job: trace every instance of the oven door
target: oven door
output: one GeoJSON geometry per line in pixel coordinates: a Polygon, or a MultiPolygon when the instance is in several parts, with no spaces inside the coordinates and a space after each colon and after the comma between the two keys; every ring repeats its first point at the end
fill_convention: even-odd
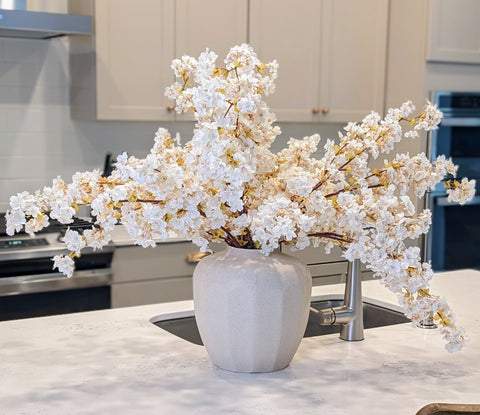
{"type": "MultiPolygon", "coordinates": [[[[432,132],[429,142],[429,154],[432,161],[436,159],[439,155],[444,155],[448,158],[451,157],[454,164],[458,165],[457,178],[461,179],[465,177],[478,180],[480,177],[480,110],[477,118],[464,118],[460,117],[444,118],[439,128],[432,132]]],[[[443,184],[439,183],[434,191],[440,194],[444,192],[443,184]]],[[[477,181],[477,189],[480,184],[477,181]]]]}
{"type": "Polygon", "coordinates": [[[0,278],[0,321],[88,311],[111,308],[111,284],[112,276],[111,269],[106,269],[87,270],[75,272],[72,278],[66,278],[63,274],[55,273],[37,275],[8,277],[0,278]]]}
{"type": "Polygon", "coordinates": [[[95,269],[75,271],[73,276],[69,279],[59,272],[54,272],[32,275],[23,275],[0,277],[0,321],[88,311],[111,308],[111,286],[112,276],[111,267],[102,269],[95,269]]]}
{"type": "Polygon", "coordinates": [[[446,195],[430,194],[427,198],[428,207],[432,212],[432,225],[426,239],[426,259],[431,261],[433,270],[440,271],[467,268],[480,268],[480,196],[476,196],[473,200],[464,205],[460,205],[448,202],[446,195]]]}

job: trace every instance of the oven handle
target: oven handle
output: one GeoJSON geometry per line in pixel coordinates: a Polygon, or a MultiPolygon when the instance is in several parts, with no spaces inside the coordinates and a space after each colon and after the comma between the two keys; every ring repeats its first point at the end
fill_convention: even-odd
{"type": "MultiPolygon", "coordinates": [[[[457,203],[448,201],[448,197],[446,196],[431,196],[435,205],[438,206],[461,206],[457,203]]],[[[480,196],[475,196],[473,199],[465,203],[465,205],[480,205],[480,196]]]]}
{"type": "Polygon", "coordinates": [[[476,118],[477,117],[444,117],[441,122],[440,127],[442,126],[465,127],[476,127],[480,126],[480,117],[476,118]]]}
{"type": "Polygon", "coordinates": [[[0,278],[0,296],[14,295],[45,292],[61,290],[76,289],[104,286],[110,286],[112,281],[112,272],[109,267],[104,269],[99,269],[75,271],[72,277],[68,278],[62,274],[57,272],[53,273],[35,275],[8,277],[0,278]]]}

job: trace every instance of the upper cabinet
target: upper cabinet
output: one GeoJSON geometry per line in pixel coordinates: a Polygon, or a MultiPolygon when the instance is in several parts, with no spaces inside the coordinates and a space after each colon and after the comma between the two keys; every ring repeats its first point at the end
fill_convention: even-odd
{"type": "MultiPolygon", "coordinates": [[[[175,0],[175,33],[174,37],[176,58],[186,55],[197,57],[208,48],[213,51],[219,56],[217,63],[221,65],[226,55],[232,46],[246,43],[248,39],[248,0],[223,1],[215,0],[175,0]]],[[[193,113],[175,114],[176,120],[193,120],[193,113]]],[[[170,69],[171,59],[167,64],[170,69]]],[[[173,104],[171,100],[169,109],[173,104]]],[[[171,68],[169,72],[173,75],[171,68]]]]}
{"type": "Polygon", "coordinates": [[[427,53],[427,60],[431,61],[465,63],[480,63],[480,1],[476,0],[430,0],[430,8],[428,42],[427,53]]]}
{"type": "MultiPolygon", "coordinates": [[[[383,113],[388,12],[388,0],[305,0],[290,7],[282,7],[276,0],[238,0],[232,1],[210,0],[95,0],[92,4],[96,34],[89,39],[71,38],[71,106],[73,116],[100,120],[167,121],[191,119],[191,114],[175,114],[173,103],[164,97],[164,89],[175,80],[170,66],[172,60],[185,54],[197,56],[208,47],[222,58],[232,46],[249,41],[262,61],[278,60],[280,66],[276,93],[266,99],[279,121],[325,121],[340,122],[360,120],[373,109],[383,113]]],[[[89,3],[74,1],[78,5],[89,3]]]]}
{"type": "MultiPolygon", "coordinates": [[[[106,120],[143,121],[170,121],[189,118],[175,114],[173,102],[164,96],[165,88],[174,82],[175,78],[171,66],[172,60],[185,54],[197,56],[208,47],[218,53],[225,54],[232,45],[247,42],[247,0],[237,0],[233,3],[214,0],[204,0],[200,2],[193,0],[95,0],[92,4],[95,27],[95,35],[90,39],[73,38],[70,43],[71,99],[72,116],[78,118],[106,120]]],[[[72,7],[85,7],[86,2],[72,2],[72,7]]]]}
{"type": "Polygon", "coordinates": [[[169,100],[165,97],[163,92],[166,86],[172,83],[173,77],[169,64],[175,56],[173,40],[174,36],[174,0],[144,0],[133,2],[129,0],[95,0],[95,30],[97,118],[101,120],[156,120],[172,118],[168,110],[169,100]]]}
{"type": "Polygon", "coordinates": [[[276,0],[250,0],[249,28],[250,42],[261,59],[265,61],[276,59],[279,63],[279,72],[275,94],[266,99],[279,121],[325,121],[340,122],[360,120],[373,109],[382,113],[384,105],[384,94],[388,12],[388,2],[381,0],[306,0],[293,7],[279,7],[276,0]]]}
{"type": "Polygon", "coordinates": [[[175,24],[176,28],[174,37],[176,58],[185,55],[197,57],[208,48],[219,55],[219,62],[223,62],[224,58],[232,46],[239,44],[246,43],[248,39],[248,0],[223,1],[215,0],[175,0],[175,24]]]}

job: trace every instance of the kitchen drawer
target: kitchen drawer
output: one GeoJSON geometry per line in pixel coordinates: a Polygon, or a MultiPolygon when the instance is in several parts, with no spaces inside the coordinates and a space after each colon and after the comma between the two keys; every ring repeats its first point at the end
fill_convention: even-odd
{"type": "MultiPolygon", "coordinates": [[[[327,263],[307,266],[312,276],[312,285],[315,286],[327,285],[332,284],[345,283],[348,264],[346,260],[345,262],[327,263]]],[[[373,279],[373,273],[362,264],[360,269],[361,271],[362,281],[370,280],[373,279]]]]}
{"type": "Polygon", "coordinates": [[[111,288],[111,294],[112,308],[124,307],[175,301],[188,300],[193,298],[192,287],[192,279],[189,275],[184,277],[170,278],[163,278],[155,280],[135,282],[114,283],[111,288]]]}
{"type": "Polygon", "coordinates": [[[122,246],[115,249],[112,265],[113,275],[113,283],[151,280],[161,278],[192,276],[195,267],[195,263],[187,262],[186,258],[189,253],[198,252],[198,247],[190,242],[178,242],[176,243],[163,243],[151,248],[145,248],[138,246],[122,246]]]}
{"type": "Polygon", "coordinates": [[[296,257],[301,260],[304,264],[308,265],[317,264],[338,262],[343,261],[347,261],[342,256],[342,251],[339,247],[335,247],[332,249],[330,254],[326,254],[323,245],[316,248],[312,246],[300,251],[291,251],[288,247],[282,246],[282,252],[296,257]]]}

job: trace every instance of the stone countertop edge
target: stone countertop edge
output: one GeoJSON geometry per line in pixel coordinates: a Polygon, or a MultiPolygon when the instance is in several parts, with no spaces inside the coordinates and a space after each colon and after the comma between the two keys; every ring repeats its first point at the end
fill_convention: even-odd
{"type": "MultiPolygon", "coordinates": [[[[154,326],[149,320],[158,314],[185,312],[192,309],[192,301],[186,301],[11,321],[0,322],[0,414],[96,414],[100,413],[131,414],[324,414],[414,414],[425,405],[435,402],[471,404],[480,403],[480,322],[477,310],[480,287],[480,271],[463,270],[436,274],[432,282],[432,292],[447,298],[459,321],[465,328],[470,339],[462,352],[450,354],[444,349],[444,342],[437,330],[424,330],[405,324],[366,330],[364,342],[343,342],[337,334],[303,339],[298,351],[289,367],[278,372],[254,374],[236,374],[213,367],[204,348],[184,341],[154,326]]],[[[376,280],[363,282],[364,299],[382,305],[396,305],[396,297],[376,280]]],[[[343,285],[314,287],[312,295],[320,298],[331,295],[343,296],[343,285]]]]}

